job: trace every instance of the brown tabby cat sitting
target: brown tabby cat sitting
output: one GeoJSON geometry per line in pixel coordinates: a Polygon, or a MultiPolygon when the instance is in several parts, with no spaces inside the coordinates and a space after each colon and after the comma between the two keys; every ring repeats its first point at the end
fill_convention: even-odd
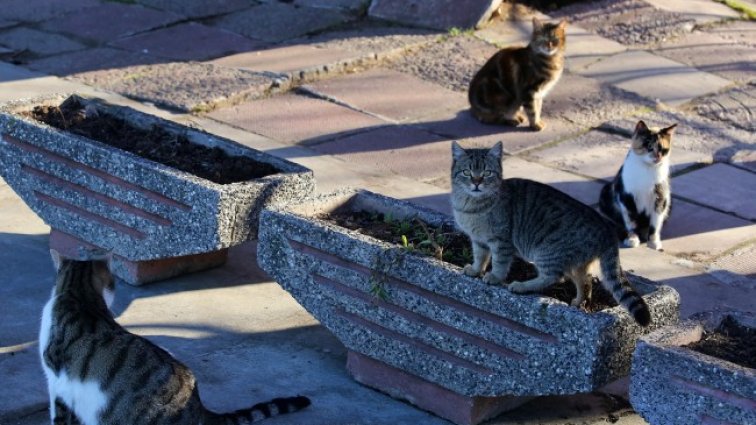
{"type": "Polygon", "coordinates": [[[539,132],[546,126],[541,119],[541,111],[543,99],[554,86],[561,76],[564,67],[565,33],[567,22],[563,20],[557,24],[544,23],[533,17],[533,32],[530,44],[525,47],[509,47],[501,50],[491,57],[471,81],[468,94],[472,114],[483,123],[517,126],[525,120],[520,111],[524,106],[531,128],[539,132]]]}

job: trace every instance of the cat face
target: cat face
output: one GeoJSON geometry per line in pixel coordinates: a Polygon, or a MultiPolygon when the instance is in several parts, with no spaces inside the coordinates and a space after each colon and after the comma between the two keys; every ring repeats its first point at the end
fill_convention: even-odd
{"type": "Polygon", "coordinates": [[[564,49],[566,39],[565,32],[567,21],[562,19],[558,24],[544,23],[534,17],[533,24],[532,44],[538,53],[547,56],[553,56],[564,49]]]}
{"type": "Polygon", "coordinates": [[[636,126],[632,139],[632,149],[634,153],[642,158],[644,162],[650,165],[659,165],[667,158],[670,152],[672,136],[677,125],[677,123],[660,130],[649,129],[643,121],[639,121],[636,126]]]}
{"type": "Polygon", "coordinates": [[[499,188],[502,176],[502,145],[501,141],[489,149],[464,149],[453,141],[452,146],[452,190],[461,190],[470,196],[476,197],[488,195],[495,191],[499,188]]]}

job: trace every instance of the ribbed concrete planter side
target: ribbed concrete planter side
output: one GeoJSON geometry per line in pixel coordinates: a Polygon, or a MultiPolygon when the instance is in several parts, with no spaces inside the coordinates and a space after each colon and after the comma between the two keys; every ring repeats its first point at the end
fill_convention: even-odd
{"type": "Polygon", "coordinates": [[[651,329],[678,321],[679,296],[672,288],[634,282],[651,308],[654,325],[649,329],[640,328],[625,311],[618,307],[590,315],[551,298],[515,295],[501,287],[493,287],[463,275],[460,268],[434,259],[413,254],[401,248],[340,227],[314,217],[338,208],[389,213],[396,218],[417,217],[431,224],[451,223],[450,217],[404,202],[364,191],[324,197],[285,209],[267,208],[262,211],[258,248],[258,263],[351,350],[467,397],[512,395],[523,396],[588,392],[628,373],[631,353],[637,338],[651,329]],[[387,295],[384,300],[374,297],[369,291],[377,284],[382,285],[387,295]]]}
{"type": "Polygon", "coordinates": [[[94,99],[80,98],[82,103],[96,105],[97,111],[121,118],[143,129],[156,125],[169,132],[184,135],[193,143],[220,148],[234,156],[246,156],[258,162],[270,164],[281,172],[263,178],[223,185],[169,167],[107,145],[57,129],[18,114],[40,104],[60,104],[64,96],[8,103],[0,107],[0,172],[5,180],[36,213],[53,228],[88,243],[110,250],[115,254],[130,261],[141,261],[203,253],[219,250],[256,238],[260,211],[264,205],[284,203],[309,197],[315,187],[312,172],[307,168],[219,137],[124,107],[110,105],[94,99]]]}
{"type": "MultiPolygon", "coordinates": [[[[724,316],[720,314],[712,317],[704,323],[689,321],[660,329],[640,339],[633,356],[630,391],[630,400],[633,407],[650,425],[683,425],[696,424],[719,425],[745,425],[756,424],[756,370],[740,366],[693,350],[683,346],[700,340],[704,329],[715,329],[724,316]]],[[[754,317],[735,313],[733,317],[740,323],[752,328],[756,326],[754,317]]]]}

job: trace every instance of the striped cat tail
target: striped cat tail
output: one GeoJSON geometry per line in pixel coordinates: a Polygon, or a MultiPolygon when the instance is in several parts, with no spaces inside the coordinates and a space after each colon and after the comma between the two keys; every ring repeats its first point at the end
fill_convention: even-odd
{"type": "Polygon", "coordinates": [[[210,423],[218,425],[233,424],[248,424],[270,418],[274,416],[291,413],[304,409],[311,404],[310,398],[302,396],[277,398],[264,402],[256,404],[250,408],[242,409],[229,413],[219,414],[210,423]]]}
{"type": "Polygon", "coordinates": [[[627,309],[637,322],[642,326],[648,326],[651,322],[651,318],[649,308],[643,299],[630,284],[621,269],[619,261],[619,253],[615,246],[604,251],[600,258],[601,269],[603,276],[602,283],[605,289],[607,289],[618,303],[627,309]]]}

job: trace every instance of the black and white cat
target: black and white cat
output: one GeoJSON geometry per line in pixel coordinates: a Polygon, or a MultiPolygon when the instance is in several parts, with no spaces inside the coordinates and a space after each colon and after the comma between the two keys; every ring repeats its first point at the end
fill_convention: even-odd
{"type": "Polygon", "coordinates": [[[671,205],[670,172],[669,160],[672,136],[677,124],[661,129],[651,129],[642,121],[638,121],[632,139],[631,147],[622,166],[612,182],[605,185],[601,192],[599,205],[601,212],[618,223],[620,236],[625,247],[638,247],[642,241],[647,241],[648,247],[657,250],[662,250],[661,233],[663,224],[669,215],[671,205]]]}

